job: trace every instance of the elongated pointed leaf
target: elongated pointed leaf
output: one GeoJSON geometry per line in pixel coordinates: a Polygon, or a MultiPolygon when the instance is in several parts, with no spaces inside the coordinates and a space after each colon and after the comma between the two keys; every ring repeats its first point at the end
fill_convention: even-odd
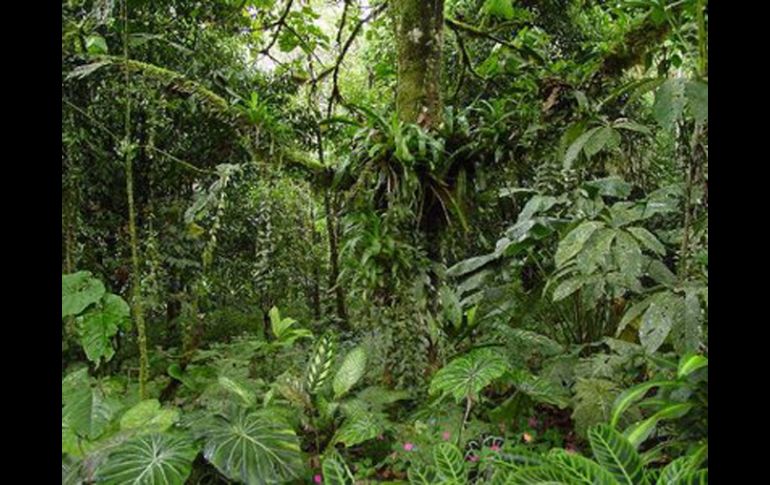
{"type": "Polygon", "coordinates": [[[684,377],[701,368],[708,366],[708,359],[703,356],[695,354],[690,354],[683,356],[679,363],[677,373],[677,377],[680,378],[684,377]]]}
{"type": "Polygon", "coordinates": [[[348,467],[335,452],[335,456],[325,458],[322,465],[323,477],[323,483],[330,485],[348,485],[354,483],[354,478],[348,467]]]}
{"type": "Polygon", "coordinates": [[[622,414],[634,403],[642,399],[646,394],[650,390],[657,387],[672,387],[677,385],[675,381],[661,380],[655,380],[642,383],[632,387],[622,392],[616,399],[613,405],[610,422],[611,426],[616,427],[622,414]]]}
{"type": "Polygon", "coordinates": [[[636,423],[627,429],[623,434],[629,442],[634,448],[638,448],[650,435],[660,421],[664,419],[669,419],[681,417],[685,414],[692,408],[692,404],[688,403],[673,403],[666,406],[652,416],[640,422],[636,423]]]}
{"type": "Polygon", "coordinates": [[[619,483],[625,485],[635,485],[643,483],[644,472],[640,456],[629,442],[618,432],[606,424],[600,424],[589,431],[588,435],[592,450],[597,461],[614,476],[619,483]]]}
{"type": "Polygon", "coordinates": [[[357,347],[349,352],[343,361],[334,378],[332,385],[334,392],[334,398],[338,399],[343,396],[363,377],[366,366],[366,350],[362,347],[357,347]]]}
{"type": "Polygon", "coordinates": [[[558,463],[561,469],[569,473],[572,478],[569,483],[591,485],[617,485],[618,482],[612,474],[597,463],[580,455],[566,452],[565,450],[557,449],[549,456],[554,462],[558,463]]]}
{"type": "Polygon", "coordinates": [[[438,477],[442,483],[452,483],[463,484],[467,482],[467,473],[463,459],[460,451],[454,444],[443,442],[434,447],[433,452],[433,456],[438,477]]]}
{"type": "Polygon", "coordinates": [[[578,137],[569,147],[566,152],[563,163],[564,169],[570,169],[589,139],[602,127],[596,127],[591,129],[590,129],[578,137]]]}
{"type": "Polygon", "coordinates": [[[587,241],[593,233],[605,224],[595,221],[587,221],[582,223],[570,232],[560,241],[556,252],[555,259],[556,266],[559,268],[580,252],[587,241]]]}

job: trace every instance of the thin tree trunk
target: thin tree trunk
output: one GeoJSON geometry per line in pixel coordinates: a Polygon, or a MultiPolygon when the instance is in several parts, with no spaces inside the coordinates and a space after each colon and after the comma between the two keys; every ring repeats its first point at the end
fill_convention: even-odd
{"type": "Polygon", "coordinates": [[[330,263],[329,288],[334,290],[336,310],[336,316],[345,328],[348,322],[345,304],[345,296],[343,288],[339,284],[338,280],[339,274],[339,247],[338,249],[339,226],[335,211],[332,205],[331,197],[327,188],[324,194],[325,213],[327,221],[327,230],[329,242],[330,263]]]}
{"type": "Polygon", "coordinates": [[[128,66],[128,29],[126,0],[123,1],[123,19],[124,23],[123,42],[123,47],[125,74],[126,101],[124,113],[124,124],[125,134],[123,150],[126,182],[127,203],[128,207],[132,270],[131,299],[134,318],[137,330],[137,339],[139,351],[139,392],[141,400],[146,398],[146,385],[148,378],[149,364],[141,288],[140,267],[138,249],[139,245],[136,224],[136,211],[134,197],[133,162],[134,151],[131,145],[131,108],[129,84],[130,80],[128,66]]]}

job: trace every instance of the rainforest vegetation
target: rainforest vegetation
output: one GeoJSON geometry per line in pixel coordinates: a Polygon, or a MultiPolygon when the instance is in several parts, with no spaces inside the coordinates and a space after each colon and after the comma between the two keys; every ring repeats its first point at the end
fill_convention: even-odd
{"type": "Polygon", "coordinates": [[[708,0],[63,0],[61,57],[62,483],[139,485],[324,483],[664,485],[708,483],[708,0]]]}

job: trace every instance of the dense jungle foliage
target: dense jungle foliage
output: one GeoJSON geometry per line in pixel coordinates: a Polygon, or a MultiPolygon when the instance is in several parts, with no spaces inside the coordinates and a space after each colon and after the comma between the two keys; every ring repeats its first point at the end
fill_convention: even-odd
{"type": "Polygon", "coordinates": [[[708,0],[62,0],[62,484],[477,483],[514,484],[706,484],[708,475],[708,0]]]}

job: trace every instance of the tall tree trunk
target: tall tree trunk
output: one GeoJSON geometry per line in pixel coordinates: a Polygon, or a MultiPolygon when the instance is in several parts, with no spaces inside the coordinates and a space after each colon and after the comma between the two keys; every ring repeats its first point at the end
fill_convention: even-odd
{"type": "Polygon", "coordinates": [[[440,124],[442,109],[440,87],[441,54],[443,41],[444,0],[395,0],[393,4],[394,9],[397,50],[398,76],[396,99],[396,107],[400,120],[409,123],[418,123],[426,128],[440,124]]]}
{"type": "Polygon", "coordinates": [[[339,274],[339,226],[335,206],[334,208],[329,189],[326,189],[324,195],[324,205],[327,222],[327,228],[329,243],[330,261],[329,288],[334,291],[336,310],[336,315],[344,329],[348,327],[345,303],[345,296],[343,288],[339,284],[338,280],[339,274]]]}

